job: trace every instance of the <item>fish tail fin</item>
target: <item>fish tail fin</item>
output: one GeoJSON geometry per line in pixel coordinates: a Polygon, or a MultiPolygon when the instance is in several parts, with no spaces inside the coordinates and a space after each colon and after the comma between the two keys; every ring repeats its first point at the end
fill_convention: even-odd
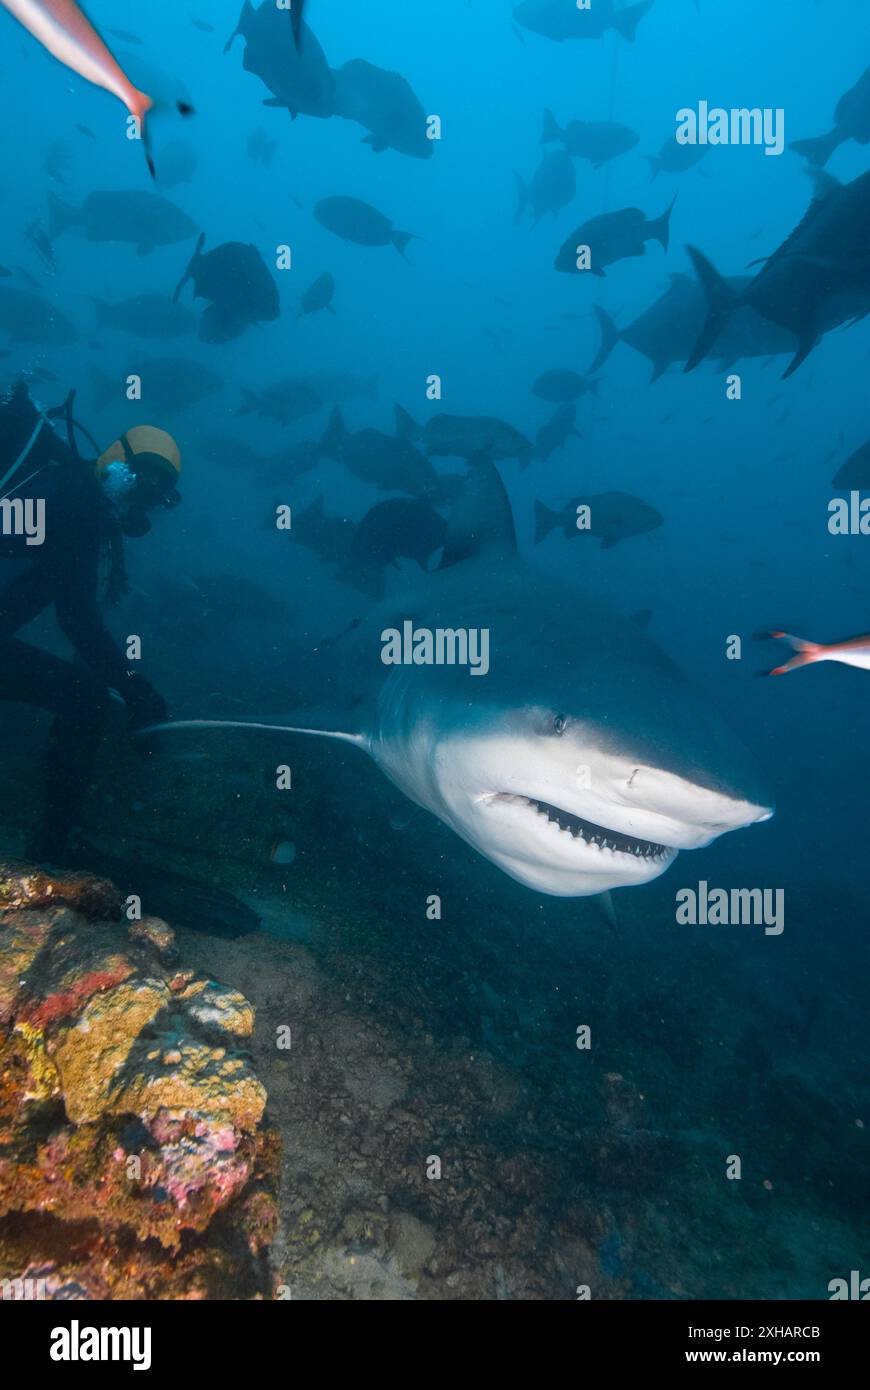
{"type": "Polygon", "coordinates": [[[561,139],[564,133],[556,121],[554,115],[549,109],[545,109],[543,116],[543,127],[539,144],[553,143],[561,139]]]}
{"type": "Polygon", "coordinates": [[[601,382],[600,378],[593,377],[590,371],[587,375],[585,379],[587,390],[597,397],[599,396],[599,390],[601,382]]]}
{"type": "Polygon", "coordinates": [[[733,290],[706,257],[696,247],[688,246],[688,251],[708,302],[707,318],[693,350],[684,367],[685,373],[693,370],[708,355],[738,303],[738,299],[733,290]]]}
{"type": "Polygon", "coordinates": [[[397,230],[393,230],[391,238],[393,244],[403,259],[407,260],[406,251],[408,245],[412,240],[417,239],[417,234],[410,233],[397,230]]]}
{"type": "Polygon", "coordinates": [[[665,251],[669,249],[670,219],[678,195],[675,195],[671,203],[664,213],[656,220],[648,224],[648,234],[650,238],[659,241],[665,251]]]}
{"type": "Polygon", "coordinates": [[[58,198],[56,194],[49,192],[47,196],[48,204],[48,226],[49,234],[52,239],[77,224],[80,210],[58,198]]]}
{"type": "Polygon", "coordinates": [[[236,27],[231,34],[226,43],[223,51],[226,53],[230,50],[234,40],[240,34],[245,35],[245,25],[253,13],[253,8],[249,0],[244,0],[241,12],[236,27]]]}
{"type": "Polygon", "coordinates": [[[824,167],[834,152],[842,142],[842,138],[835,128],[827,134],[822,136],[793,142],[790,147],[795,153],[808,160],[810,164],[820,167],[824,167]]]}
{"type": "Polygon", "coordinates": [[[156,181],[157,176],[150,136],[150,122],[146,119],[155,106],[154,100],[144,92],[134,89],[128,107],[129,112],[138,122],[140,138],[147,165],[151,178],[156,181]]]}
{"type": "Polygon", "coordinates": [[[535,523],[535,533],[534,541],[537,545],[542,542],[558,524],[560,519],[559,515],[537,499],[534,507],[535,523]]]}
{"type": "Polygon", "coordinates": [[[601,343],[598,353],[588,370],[588,374],[592,375],[602,367],[621,338],[621,334],[608,312],[601,305],[594,305],[594,311],[598,319],[601,335],[601,343]]]}
{"type": "Polygon", "coordinates": [[[336,458],[339,450],[348,433],[340,408],[336,406],[331,414],[325,431],[320,442],[320,452],[328,457],[336,458]]]}
{"type": "Polygon", "coordinates": [[[513,222],[514,227],[518,224],[529,201],[529,189],[522,177],[518,173],[515,175],[517,186],[517,205],[513,222]]]}
{"type": "Polygon", "coordinates": [[[662,168],[662,162],[660,158],[656,156],[643,156],[644,160],[650,165],[651,173],[650,182],[654,181],[658,176],[662,168]]]}
{"type": "Polygon", "coordinates": [[[613,23],[620,34],[629,42],[634,42],[638,25],[641,19],[649,12],[652,7],[654,0],[640,0],[640,2],[614,14],[613,23]]]}
{"type": "Polygon", "coordinates": [[[810,328],[800,335],[798,349],[788,366],[782,375],[782,379],[786,379],[793,375],[806,359],[818,342],[819,336],[815,328],[810,328]]]}
{"type": "Polygon", "coordinates": [[[782,631],[772,631],[762,635],[768,638],[786,641],[796,653],[790,660],[768,672],[770,676],[781,675],[815,661],[824,650],[823,646],[782,631]]]}
{"type": "Polygon", "coordinates": [[[174,292],[172,299],[172,303],[177,303],[182,290],[191,277],[194,265],[197,259],[200,256],[206,237],[204,232],[199,236],[195,250],[174,292]]]}

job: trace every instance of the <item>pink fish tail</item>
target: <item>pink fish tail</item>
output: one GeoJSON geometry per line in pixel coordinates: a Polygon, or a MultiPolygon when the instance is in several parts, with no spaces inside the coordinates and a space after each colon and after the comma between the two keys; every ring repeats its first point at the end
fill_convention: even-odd
{"type": "Polygon", "coordinates": [[[811,642],[794,635],[781,631],[775,631],[770,633],[770,637],[787,641],[795,651],[808,654],[816,654],[820,652],[824,649],[823,644],[811,642]]]}
{"type": "Polygon", "coordinates": [[[809,653],[801,653],[797,655],[784,664],[770,671],[768,675],[775,676],[782,675],[806,665],[812,663],[818,659],[814,651],[809,653]]]}

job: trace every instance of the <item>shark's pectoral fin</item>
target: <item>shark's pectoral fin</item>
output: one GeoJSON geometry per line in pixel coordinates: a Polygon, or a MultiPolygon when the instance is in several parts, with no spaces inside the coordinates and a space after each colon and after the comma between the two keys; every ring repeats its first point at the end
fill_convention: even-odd
{"type": "Polygon", "coordinates": [[[607,891],[596,896],[595,900],[600,909],[605,920],[612,929],[616,930],[618,927],[618,921],[612,893],[613,892],[607,891]]]}
{"type": "Polygon", "coordinates": [[[189,730],[222,729],[247,730],[270,733],[289,733],[327,738],[347,742],[368,751],[370,740],[366,734],[345,732],[331,729],[276,723],[259,720],[217,720],[198,719],[175,721],[147,726],[136,731],[135,738],[151,737],[155,735],[189,730]]]}

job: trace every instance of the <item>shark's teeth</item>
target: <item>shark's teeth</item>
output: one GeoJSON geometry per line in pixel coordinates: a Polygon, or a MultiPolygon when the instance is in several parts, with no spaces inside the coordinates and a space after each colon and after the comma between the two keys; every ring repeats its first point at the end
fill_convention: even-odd
{"type": "Polygon", "coordinates": [[[552,804],[519,795],[506,793],[496,795],[490,799],[505,803],[526,805],[533,809],[548,827],[552,827],[555,834],[569,834],[589,848],[616,853],[630,854],[638,858],[655,860],[668,857],[672,851],[667,846],[633,837],[587,821],[552,804]]]}

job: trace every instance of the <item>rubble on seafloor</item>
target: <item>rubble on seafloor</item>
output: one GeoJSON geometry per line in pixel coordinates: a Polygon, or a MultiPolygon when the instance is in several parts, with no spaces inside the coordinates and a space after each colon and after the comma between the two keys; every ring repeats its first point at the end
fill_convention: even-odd
{"type": "Polygon", "coordinates": [[[84,874],[50,874],[0,863],[0,1280],[38,1281],[42,1297],[69,1299],[248,1299],[273,1295],[268,1253],[277,1225],[276,1188],[280,1157],[280,1137],[264,1120],[266,1093],[246,1054],[255,1012],[242,994],[183,968],[170,926],[154,917],[128,922],[113,884],[84,874]]]}

